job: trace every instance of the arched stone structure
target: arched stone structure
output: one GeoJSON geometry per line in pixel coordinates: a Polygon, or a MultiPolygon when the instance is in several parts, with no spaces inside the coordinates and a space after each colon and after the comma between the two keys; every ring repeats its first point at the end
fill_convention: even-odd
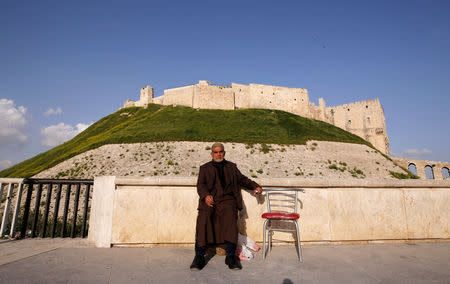
{"type": "Polygon", "coordinates": [[[425,160],[419,160],[400,158],[393,158],[394,161],[399,165],[403,167],[409,169],[410,164],[414,164],[416,166],[417,176],[421,179],[426,179],[425,166],[429,166],[433,169],[434,179],[439,180],[443,180],[442,169],[445,168],[449,169],[450,167],[450,163],[446,162],[429,161],[425,160]]]}
{"type": "Polygon", "coordinates": [[[450,177],[450,172],[449,168],[445,167],[444,167],[441,169],[441,173],[443,177],[443,179],[449,179],[450,177]]]}
{"type": "Polygon", "coordinates": [[[426,180],[427,179],[435,179],[435,176],[433,168],[431,165],[426,165],[424,169],[425,171],[426,180]]]}
{"type": "Polygon", "coordinates": [[[408,170],[415,175],[417,175],[417,169],[415,164],[414,163],[410,163],[408,166],[408,170]]]}

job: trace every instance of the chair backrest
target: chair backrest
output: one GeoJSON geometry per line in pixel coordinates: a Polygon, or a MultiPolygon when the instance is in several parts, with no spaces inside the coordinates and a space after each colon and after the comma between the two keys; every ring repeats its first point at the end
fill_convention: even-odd
{"type": "Polygon", "coordinates": [[[298,192],[304,190],[299,188],[265,188],[263,190],[266,194],[266,200],[268,213],[269,212],[293,213],[297,213],[298,204],[298,192]]]}

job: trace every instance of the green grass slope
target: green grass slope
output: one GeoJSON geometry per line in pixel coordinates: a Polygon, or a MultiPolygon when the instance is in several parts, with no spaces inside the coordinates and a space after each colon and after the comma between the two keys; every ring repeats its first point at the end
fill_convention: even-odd
{"type": "Polygon", "coordinates": [[[229,110],[205,110],[179,106],[175,107],[152,104],[145,109],[137,107],[122,109],[103,118],[69,141],[52,149],[0,172],[0,177],[30,177],[63,161],[86,151],[97,148],[106,144],[147,142],[168,141],[213,141],[251,143],[299,144],[304,144],[309,140],[330,141],[365,144],[372,147],[370,143],[357,136],[332,125],[324,122],[306,118],[282,111],[257,109],[229,110]]]}

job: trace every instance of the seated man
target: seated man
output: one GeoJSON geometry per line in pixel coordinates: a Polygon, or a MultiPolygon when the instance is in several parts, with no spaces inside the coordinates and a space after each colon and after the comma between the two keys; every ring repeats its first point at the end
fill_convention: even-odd
{"type": "Polygon", "coordinates": [[[211,153],[212,161],[204,164],[200,168],[197,184],[197,189],[199,197],[198,214],[196,228],[195,257],[190,267],[191,270],[201,270],[206,264],[205,258],[206,248],[208,244],[226,244],[226,257],[225,262],[230,269],[242,269],[239,259],[236,255],[236,248],[238,236],[237,220],[238,216],[238,210],[243,209],[243,202],[241,192],[241,186],[253,191],[256,194],[261,194],[262,188],[255,182],[242,175],[235,164],[224,159],[225,156],[224,145],[220,143],[214,143],[211,148],[211,153]]]}

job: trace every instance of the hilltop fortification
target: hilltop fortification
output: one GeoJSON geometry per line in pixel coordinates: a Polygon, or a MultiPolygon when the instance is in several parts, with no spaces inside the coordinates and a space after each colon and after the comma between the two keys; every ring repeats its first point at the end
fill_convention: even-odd
{"type": "Polygon", "coordinates": [[[359,136],[368,141],[383,153],[389,155],[389,141],[386,131],[384,111],[379,100],[374,99],[330,107],[326,107],[325,100],[320,97],[318,106],[310,102],[307,89],[255,84],[246,85],[234,83],[229,86],[222,86],[212,85],[207,81],[199,81],[198,84],[163,90],[163,95],[154,98],[154,90],[150,85],[141,89],[139,101],[134,102],[129,99],[124,103],[124,107],[138,106],[144,107],[151,103],[166,105],[180,105],[203,109],[221,109],[230,110],[246,108],[257,108],[281,110],[305,117],[327,122],[359,136]]]}

